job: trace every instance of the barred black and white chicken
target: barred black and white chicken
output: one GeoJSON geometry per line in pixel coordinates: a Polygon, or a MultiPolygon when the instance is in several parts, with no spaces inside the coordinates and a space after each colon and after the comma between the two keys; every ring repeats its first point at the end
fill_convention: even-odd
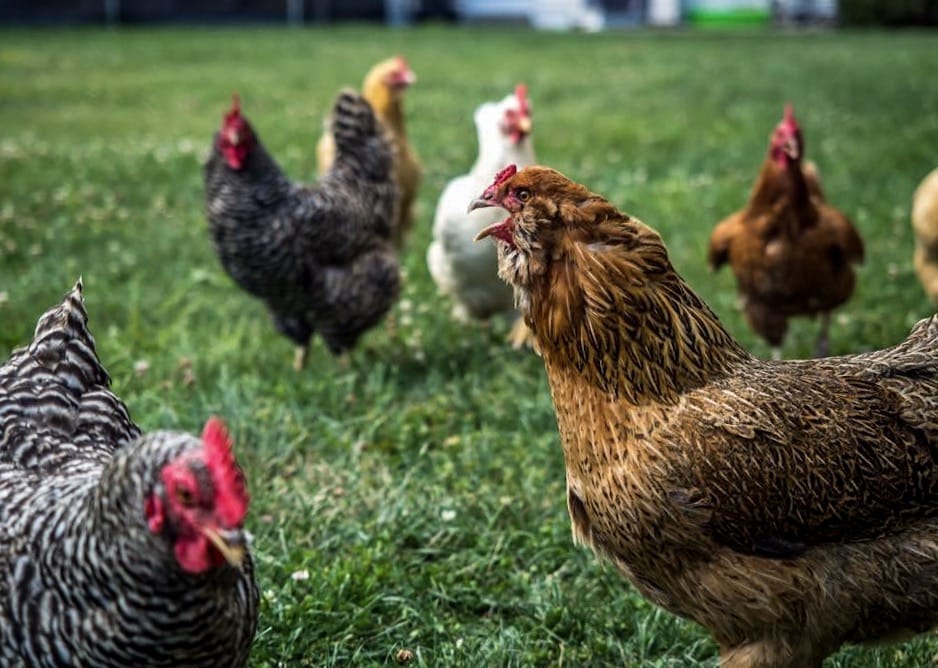
{"type": "Polygon", "coordinates": [[[110,379],[96,356],[94,338],[88,333],[80,281],[61,303],[40,317],[32,343],[16,351],[0,369],[0,666],[73,667],[175,666],[224,668],[245,666],[256,627],[258,594],[242,527],[249,499],[223,424],[213,417],[200,438],[177,432],[140,433],[122,401],[108,389],[110,379]]]}
{"type": "Polygon", "coordinates": [[[353,348],[362,334],[382,320],[398,297],[400,280],[398,260],[390,242],[397,192],[392,173],[393,149],[368,103],[356,93],[345,90],[338,95],[332,113],[332,130],[337,150],[335,162],[314,186],[292,183],[264,147],[247,119],[242,115],[237,97],[214,141],[212,154],[204,168],[207,216],[210,235],[222,265],[240,287],[266,302],[276,329],[296,343],[295,369],[305,366],[310,338],[317,332],[336,356],[353,348]]]}

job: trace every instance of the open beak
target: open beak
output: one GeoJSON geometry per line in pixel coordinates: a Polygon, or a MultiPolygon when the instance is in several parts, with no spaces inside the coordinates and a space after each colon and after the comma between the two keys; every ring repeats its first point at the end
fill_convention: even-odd
{"type": "Polygon", "coordinates": [[[467,209],[467,213],[470,213],[475,210],[481,208],[493,207],[495,204],[492,199],[483,195],[472,201],[469,205],[467,209]]]}
{"type": "Polygon", "coordinates": [[[492,235],[500,228],[504,226],[504,221],[500,221],[484,228],[478,233],[474,239],[474,241],[479,241],[492,235]]]}
{"type": "Polygon", "coordinates": [[[230,565],[236,568],[240,568],[245,556],[247,548],[247,543],[244,532],[239,529],[226,530],[206,527],[202,531],[208,540],[215,546],[230,565]]]}

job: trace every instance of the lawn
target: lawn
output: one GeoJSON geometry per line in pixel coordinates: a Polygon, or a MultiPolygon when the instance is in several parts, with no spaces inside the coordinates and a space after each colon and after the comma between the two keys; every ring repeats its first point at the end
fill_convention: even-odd
{"type": "MultiPolygon", "coordinates": [[[[853,299],[835,316],[831,346],[837,354],[882,347],[898,341],[915,321],[932,312],[911,270],[910,196],[919,180],[938,163],[938,37],[925,33],[679,33],[540,34],[512,28],[388,30],[356,26],[331,29],[0,30],[0,351],[27,342],[38,315],[82,276],[97,347],[117,390],[142,427],[198,430],[211,413],[228,420],[254,496],[249,522],[263,599],[252,666],[387,665],[408,649],[419,666],[716,666],[716,646],[700,628],[646,604],[614,571],[571,543],[565,504],[563,460],[542,365],[534,355],[505,349],[506,324],[465,327],[449,321],[449,304],[436,293],[424,261],[435,202],[446,180],[468,169],[476,154],[472,109],[526,81],[534,109],[537,156],[660,230],[678,268],[745,345],[761,356],[769,352],[744,326],[730,273],[710,274],[703,259],[712,224],[742,205],[786,100],[794,103],[830,200],[851,216],[866,239],[868,255],[853,299]],[[202,210],[201,162],[234,90],[266,145],[293,177],[311,179],[320,120],[340,85],[357,85],[371,63],[396,52],[407,55],[420,80],[408,96],[409,132],[426,170],[416,228],[405,257],[406,278],[394,336],[382,326],[367,335],[344,369],[316,342],[305,373],[291,370],[292,345],[274,332],[261,305],[237,289],[220,268],[208,242],[202,210]]],[[[932,666],[938,642],[919,641],[877,649],[848,648],[824,664],[832,668],[932,666]]],[[[795,322],[784,352],[791,357],[809,355],[818,323],[795,322]]]]}

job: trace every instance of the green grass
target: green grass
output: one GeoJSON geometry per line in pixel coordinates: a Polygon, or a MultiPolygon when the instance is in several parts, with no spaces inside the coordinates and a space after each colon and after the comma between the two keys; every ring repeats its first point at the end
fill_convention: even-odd
{"type": "MultiPolygon", "coordinates": [[[[936,37],[926,33],[868,34],[539,34],[513,29],[424,29],[404,31],[348,27],[327,30],[227,29],[0,31],[0,350],[27,342],[38,315],[81,276],[100,355],[137,421],[146,428],[198,429],[212,412],[229,421],[254,494],[250,521],[263,600],[253,666],[386,665],[405,647],[420,666],[716,666],[715,646],[701,629],[646,604],[614,571],[571,543],[566,513],[562,456],[542,365],[535,356],[505,350],[503,322],[491,329],[454,325],[426,270],[424,259],[435,201],[447,179],[466,170],[476,155],[471,112],[482,100],[499,99],[523,79],[534,103],[537,156],[661,230],[676,265],[745,345],[764,356],[769,350],[744,327],[729,272],[710,275],[703,261],[712,224],[742,204],[786,99],[794,102],[830,199],[855,219],[869,247],[855,296],[834,319],[832,351],[845,354],[898,342],[916,320],[932,312],[911,271],[910,200],[917,182],[938,163],[938,79],[934,75],[936,37]],[[262,306],[235,288],[212,255],[203,219],[200,163],[234,89],[269,149],[295,179],[311,176],[320,121],[338,86],[358,83],[369,64],[394,52],[405,52],[421,79],[408,96],[409,128],[426,170],[417,227],[405,259],[407,276],[394,338],[381,326],[365,338],[345,371],[316,343],[306,373],[293,373],[291,344],[274,333],[262,306]]],[[[826,664],[831,667],[931,666],[938,644],[920,639],[901,646],[844,650],[826,664]]],[[[808,356],[818,323],[796,322],[785,348],[788,356],[808,356]]]]}

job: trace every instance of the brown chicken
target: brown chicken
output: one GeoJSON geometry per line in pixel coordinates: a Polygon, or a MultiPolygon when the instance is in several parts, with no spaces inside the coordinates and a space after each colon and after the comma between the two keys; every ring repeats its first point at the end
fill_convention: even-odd
{"type": "Polygon", "coordinates": [[[930,628],[938,617],[938,317],[919,322],[906,340],[893,348],[852,356],[788,362],[758,360],[741,347],[674,269],[658,233],[552,169],[532,166],[517,173],[510,165],[470,208],[497,206],[509,211],[508,217],[479,233],[498,239],[499,274],[512,285],[543,355],[564,450],[569,508],[575,539],[610,559],[650,601],[705,626],[719,642],[723,668],[813,668],[843,643],[877,640],[930,628]]]}
{"type": "MultiPolygon", "coordinates": [[[[403,105],[403,94],[416,80],[416,76],[402,56],[394,56],[373,66],[364,79],[361,93],[389,133],[394,150],[394,179],[398,189],[397,209],[392,226],[392,241],[396,249],[400,251],[414,222],[414,204],[422,175],[420,163],[408,140],[403,105]]],[[[317,158],[319,174],[327,173],[335,158],[335,143],[327,128],[317,144],[317,158]]]]}
{"type": "Polygon", "coordinates": [[[934,169],[920,184],[914,193],[912,215],[912,223],[915,235],[914,268],[925,292],[936,308],[938,308],[938,169],[934,169]]]}
{"type": "Polygon", "coordinates": [[[745,207],[718,224],[712,233],[708,254],[709,265],[715,270],[727,262],[732,266],[749,325],[773,347],[773,358],[779,359],[790,316],[821,315],[821,327],[815,349],[817,357],[829,354],[828,336],[831,311],[849,298],[854,290],[855,277],[852,265],[862,262],[864,253],[862,240],[850,220],[842,213],[826,203],[813,164],[802,165],[804,150],[803,136],[789,104],[770,141],[769,151],[745,207]]]}

